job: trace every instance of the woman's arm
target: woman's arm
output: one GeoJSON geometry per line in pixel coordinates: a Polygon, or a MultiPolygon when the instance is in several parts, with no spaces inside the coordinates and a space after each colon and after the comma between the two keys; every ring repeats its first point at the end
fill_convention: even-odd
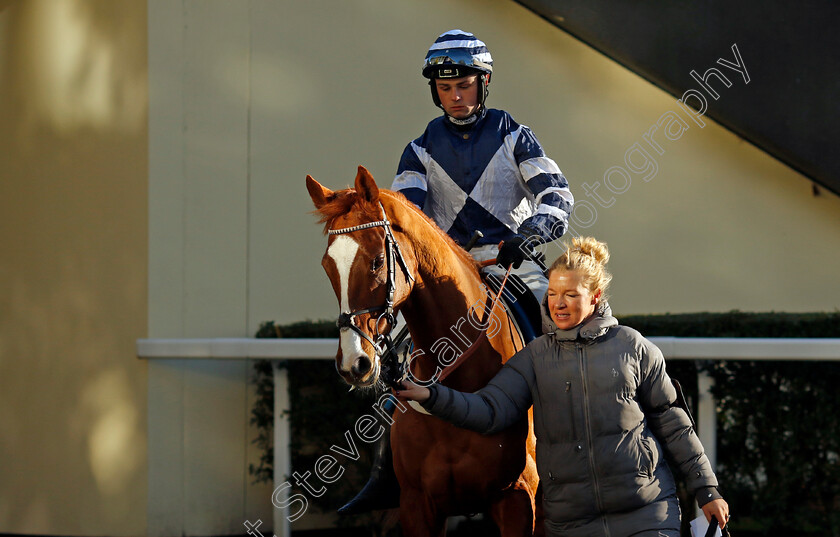
{"type": "Polygon", "coordinates": [[[485,387],[472,394],[457,391],[438,384],[425,388],[407,381],[403,381],[403,389],[395,392],[398,398],[418,401],[430,413],[455,425],[485,434],[493,433],[504,429],[523,419],[532,403],[531,388],[533,373],[529,351],[524,349],[510,360],[485,387]]]}
{"type": "MultiPolygon", "coordinates": [[[[699,505],[703,508],[706,504],[722,498],[717,489],[718,483],[710,463],[685,411],[676,404],[677,393],[665,368],[665,362],[660,350],[646,339],[642,348],[642,379],[638,390],[639,400],[644,411],[648,425],[659,441],[669,458],[678,468],[680,474],[685,478],[687,487],[694,493],[699,505]]],[[[714,513],[706,513],[708,518],[714,513]]]]}

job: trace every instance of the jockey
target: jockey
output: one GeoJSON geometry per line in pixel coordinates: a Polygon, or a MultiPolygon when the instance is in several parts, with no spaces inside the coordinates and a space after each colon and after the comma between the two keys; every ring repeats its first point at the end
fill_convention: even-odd
{"type": "Polygon", "coordinates": [[[548,157],[530,129],[516,123],[509,113],[485,106],[494,62],[485,44],[472,34],[459,30],[451,30],[438,37],[427,53],[421,73],[429,82],[433,102],[445,113],[429,123],[423,135],[408,144],[403,153],[392,189],[400,192],[419,207],[463,247],[477,229],[484,235],[470,253],[478,260],[497,258],[496,272],[502,273],[512,263],[516,273],[533,292],[538,302],[542,299],[548,284],[541,268],[528,258],[534,246],[560,238],[566,230],[574,201],[567,181],[554,161],[548,157]]]}
{"type": "MultiPolygon", "coordinates": [[[[400,160],[392,189],[402,193],[463,247],[477,230],[484,234],[469,252],[478,260],[496,259],[498,264],[484,270],[500,277],[510,265],[535,296],[538,306],[549,285],[542,268],[530,259],[534,246],[559,239],[566,231],[574,200],[567,181],[554,161],[545,155],[541,145],[528,127],[516,123],[508,112],[485,107],[494,62],[485,44],[470,33],[452,29],[438,37],[427,52],[421,74],[428,79],[433,102],[445,113],[430,122],[421,136],[407,145],[400,160]]],[[[396,506],[399,496],[390,458],[389,434],[385,434],[376,446],[371,477],[361,492],[337,512],[347,515],[396,506]]]]}

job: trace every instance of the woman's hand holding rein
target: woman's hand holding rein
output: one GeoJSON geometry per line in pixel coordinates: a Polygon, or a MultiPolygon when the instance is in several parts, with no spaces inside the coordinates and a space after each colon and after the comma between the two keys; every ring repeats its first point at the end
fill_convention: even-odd
{"type": "Polygon", "coordinates": [[[428,400],[431,394],[428,388],[417,385],[410,381],[401,381],[401,389],[394,392],[399,399],[406,400],[413,400],[418,402],[422,402],[428,400]]]}

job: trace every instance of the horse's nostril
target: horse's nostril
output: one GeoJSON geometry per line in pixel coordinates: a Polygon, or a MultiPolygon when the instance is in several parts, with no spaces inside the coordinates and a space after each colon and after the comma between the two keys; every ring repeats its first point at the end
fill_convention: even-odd
{"type": "Polygon", "coordinates": [[[371,362],[369,358],[365,356],[361,356],[355,360],[351,368],[354,375],[358,377],[362,376],[369,372],[371,368],[371,362]]]}

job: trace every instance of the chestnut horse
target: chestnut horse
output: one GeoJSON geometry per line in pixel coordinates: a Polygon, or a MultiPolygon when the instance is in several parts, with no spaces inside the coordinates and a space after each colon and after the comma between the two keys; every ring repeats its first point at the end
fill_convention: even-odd
{"type": "MultiPolygon", "coordinates": [[[[360,165],[354,188],[332,192],[307,175],[307,188],[329,236],[322,263],[340,303],[340,342],[336,357],[336,369],[351,386],[370,387],[377,383],[381,365],[377,347],[383,335],[393,328],[392,310],[402,312],[415,346],[412,374],[415,379],[430,379],[441,371],[433,356],[441,354],[441,343],[456,341],[455,330],[474,344],[467,357],[442,382],[447,386],[470,393],[484,386],[516,350],[508,330],[489,331],[481,338],[478,323],[464,321],[477,316],[470,306],[487,304],[487,295],[474,260],[402,194],[379,189],[369,172],[360,165]]],[[[534,529],[536,491],[539,483],[534,460],[535,441],[530,418],[498,434],[483,435],[460,428],[409,407],[397,407],[391,432],[394,467],[400,486],[400,523],[407,537],[429,537],[444,534],[447,516],[489,511],[504,536],[532,536],[534,529]]],[[[505,309],[499,304],[492,312],[503,328],[509,326],[505,309]]]]}

